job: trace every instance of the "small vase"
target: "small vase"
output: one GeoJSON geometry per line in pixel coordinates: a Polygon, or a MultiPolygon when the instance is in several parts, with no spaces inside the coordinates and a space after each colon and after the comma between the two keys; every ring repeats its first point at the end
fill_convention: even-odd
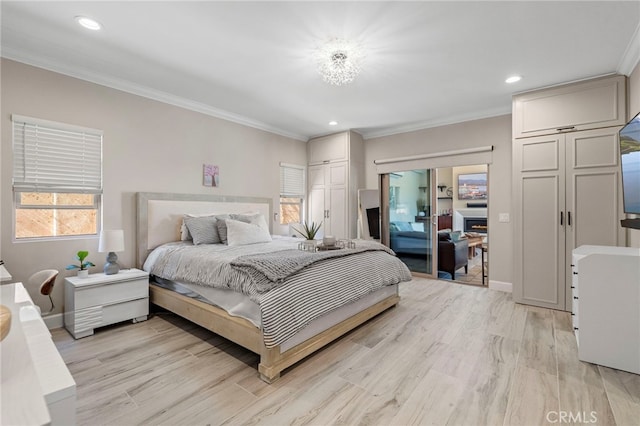
{"type": "Polygon", "coordinates": [[[89,273],[90,272],[86,269],[82,270],[78,270],[77,274],[78,278],[87,278],[89,273]]]}

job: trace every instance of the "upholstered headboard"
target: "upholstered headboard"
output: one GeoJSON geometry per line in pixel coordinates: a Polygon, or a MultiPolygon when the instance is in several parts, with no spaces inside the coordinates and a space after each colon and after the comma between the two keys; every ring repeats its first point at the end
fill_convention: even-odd
{"type": "Polygon", "coordinates": [[[137,250],[136,261],[137,267],[141,268],[149,252],[159,245],[169,242],[179,240],[179,233],[182,220],[184,214],[197,214],[214,213],[218,214],[260,212],[264,215],[271,231],[273,214],[272,199],[268,198],[232,196],[223,196],[196,194],[154,193],[140,192],[137,195],[137,250]]]}

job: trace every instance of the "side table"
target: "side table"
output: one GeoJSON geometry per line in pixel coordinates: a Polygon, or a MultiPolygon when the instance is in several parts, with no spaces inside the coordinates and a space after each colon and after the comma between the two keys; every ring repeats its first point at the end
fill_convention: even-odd
{"type": "Polygon", "coordinates": [[[91,274],[86,278],[70,277],[65,278],[65,308],[64,319],[65,327],[76,339],[92,335],[95,328],[123,321],[130,320],[137,322],[146,320],[149,312],[149,276],[147,272],[136,269],[122,270],[118,274],[107,275],[103,273],[91,274]]]}

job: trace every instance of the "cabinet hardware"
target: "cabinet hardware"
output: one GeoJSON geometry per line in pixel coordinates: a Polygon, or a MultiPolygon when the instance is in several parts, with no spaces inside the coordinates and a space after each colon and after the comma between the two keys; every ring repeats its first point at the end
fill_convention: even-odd
{"type": "Polygon", "coordinates": [[[573,297],[574,300],[578,300],[579,298],[576,296],[573,297]]]}
{"type": "Polygon", "coordinates": [[[577,327],[573,327],[573,329],[577,331],[578,330],[580,329],[577,327]]]}
{"type": "Polygon", "coordinates": [[[559,132],[562,132],[572,130],[576,129],[575,128],[575,126],[564,126],[566,127],[562,127],[555,129],[559,132]]]}
{"type": "Polygon", "coordinates": [[[571,289],[575,289],[575,286],[571,286],[571,289]]]}
{"type": "Polygon", "coordinates": [[[563,226],[564,224],[564,212],[561,211],[560,214],[560,225],[563,226]]]}
{"type": "Polygon", "coordinates": [[[323,160],[323,164],[327,164],[330,163],[330,160],[323,160]]]}
{"type": "Polygon", "coordinates": [[[571,226],[571,213],[569,210],[567,213],[567,222],[568,226],[571,226]]]}
{"type": "Polygon", "coordinates": [[[578,275],[578,272],[573,271],[572,274],[574,275],[578,275]]]}
{"type": "Polygon", "coordinates": [[[575,316],[575,313],[572,312],[571,315],[574,316],[575,316]]]}

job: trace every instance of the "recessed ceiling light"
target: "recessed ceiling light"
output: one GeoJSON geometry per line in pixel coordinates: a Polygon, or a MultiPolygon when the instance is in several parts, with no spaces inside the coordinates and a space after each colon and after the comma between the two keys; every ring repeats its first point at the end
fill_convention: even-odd
{"type": "Polygon", "coordinates": [[[339,123],[336,121],[330,121],[328,124],[331,126],[335,126],[339,123]]]}
{"type": "Polygon", "coordinates": [[[100,23],[90,18],[83,16],[76,16],[75,19],[80,25],[87,29],[96,31],[101,29],[102,27],[100,23]]]}
{"type": "Polygon", "coordinates": [[[508,77],[505,81],[507,83],[514,83],[519,81],[523,78],[522,77],[518,75],[508,77]]]}

